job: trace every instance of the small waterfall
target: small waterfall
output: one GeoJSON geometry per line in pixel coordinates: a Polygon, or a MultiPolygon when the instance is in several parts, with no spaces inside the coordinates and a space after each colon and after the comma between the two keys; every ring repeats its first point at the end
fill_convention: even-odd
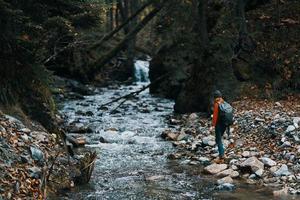
{"type": "Polygon", "coordinates": [[[135,82],[141,83],[142,82],[149,82],[149,63],[150,59],[146,59],[148,60],[136,60],[134,64],[134,70],[135,82]]]}

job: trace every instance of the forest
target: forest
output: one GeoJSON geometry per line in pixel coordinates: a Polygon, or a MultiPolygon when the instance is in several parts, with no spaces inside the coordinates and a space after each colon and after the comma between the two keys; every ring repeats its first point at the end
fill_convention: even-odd
{"type": "Polygon", "coordinates": [[[0,0],[0,199],[279,199],[297,199],[300,194],[300,7],[299,0],[51,0],[0,0]]]}

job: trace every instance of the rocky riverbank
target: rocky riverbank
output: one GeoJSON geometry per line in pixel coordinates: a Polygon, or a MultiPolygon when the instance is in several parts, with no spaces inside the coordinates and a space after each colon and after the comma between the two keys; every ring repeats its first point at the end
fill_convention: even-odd
{"type": "Polygon", "coordinates": [[[188,163],[192,165],[205,165],[203,173],[211,174],[219,178],[216,184],[218,189],[224,189],[233,190],[240,181],[250,184],[255,184],[269,187],[274,189],[274,195],[300,194],[300,138],[300,97],[291,97],[286,100],[277,102],[263,101],[248,99],[244,99],[233,103],[235,110],[235,122],[231,129],[231,135],[224,134],[224,144],[226,148],[226,158],[224,164],[218,164],[214,163],[214,159],[218,157],[218,152],[215,143],[214,133],[210,133],[209,130],[211,123],[206,117],[196,113],[188,115],[178,115],[170,117],[170,128],[174,128],[173,125],[181,125],[177,131],[166,130],[162,133],[162,137],[172,141],[173,145],[178,146],[178,152],[169,155],[169,159],[184,159],[188,163]]]}
{"type": "Polygon", "coordinates": [[[84,155],[81,155],[70,157],[57,135],[49,133],[41,126],[33,122],[29,125],[25,126],[22,122],[17,119],[0,112],[0,199],[29,199],[27,198],[40,199],[45,198],[49,195],[59,191],[68,190],[81,181],[82,173],[81,168],[84,155]]]}

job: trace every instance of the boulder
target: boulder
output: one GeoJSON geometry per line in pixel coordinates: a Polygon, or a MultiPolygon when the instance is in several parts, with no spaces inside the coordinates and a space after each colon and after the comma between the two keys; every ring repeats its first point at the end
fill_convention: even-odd
{"type": "Polygon", "coordinates": [[[264,169],[264,164],[261,162],[255,157],[250,157],[252,158],[249,158],[242,163],[240,165],[241,168],[245,169],[249,169],[253,172],[255,172],[260,169],[264,169]]]}
{"type": "Polygon", "coordinates": [[[226,169],[227,169],[228,165],[227,167],[227,164],[214,164],[216,163],[213,164],[208,166],[204,168],[204,171],[207,173],[212,174],[216,174],[226,169]]]}

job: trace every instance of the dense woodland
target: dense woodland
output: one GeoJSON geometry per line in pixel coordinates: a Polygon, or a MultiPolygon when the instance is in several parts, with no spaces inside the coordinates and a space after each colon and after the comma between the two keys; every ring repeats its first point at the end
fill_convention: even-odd
{"type": "Polygon", "coordinates": [[[102,88],[116,82],[128,84],[133,81],[134,60],[151,56],[150,69],[150,92],[161,97],[169,98],[175,101],[174,111],[178,113],[208,112],[213,90],[220,89],[229,102],[243,98],[278,100],[299,94],[300,90],[300,1],[294,0],[126,0],[0,0],[0,110],[26,120],[34,120],[40,122],[49,132],[58,133],[62,130],[61,123],[57,116],[57,95],[65,92],[57,87],[57,76],[78,81],[81,85],[88,84],[102,88]]]}
{"type": "Polygon", "coordinates": [[[53,116],[55,109],[55,104],[51,97],[51,80],[53,74],[75,79],[85,83],[104,83],[110,80],[126,80],[132,76],[133,59],[146,54],[152,57],[150,76],[152,81],[163,75],[168,74],[164,81],[151,85],[151,91],[176,100],[175,110],[179,112],[206,111],[211,91],[215,88],[223,89],[227,97],[233,99],[243,95],[252,95],[256,97],[281,98],[293,92],[299,92],[299,3],[295,1],[217,1],[150,1],[59,1],[9,1],[1,0],[1,103],[4,107],[16,105],[34,118],[43,119],[42,115],[53,116]]]}

